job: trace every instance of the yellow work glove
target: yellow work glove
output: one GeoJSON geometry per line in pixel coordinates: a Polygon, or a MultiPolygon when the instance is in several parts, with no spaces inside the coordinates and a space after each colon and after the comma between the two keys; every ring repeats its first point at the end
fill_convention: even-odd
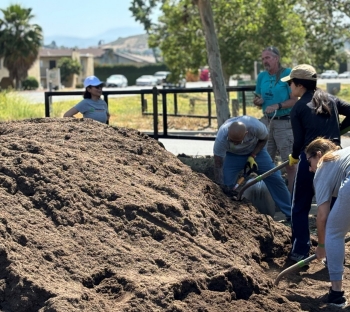
{"type": "Polygon", "coordinates": [[[250,168],[248,169],[254,169],[252,170],[256,171],[258,170],[258,166],[254,158],[255,157],[249,156],[247,160],[246,166],[250,168]]]}
{"type": "Polygon", "coordinates": [[[300,159],[297,159],[293,158],[291,154],[289,156],[289,166],[294,166],[292,165],[298,164],[299,160],[300,159]]]}

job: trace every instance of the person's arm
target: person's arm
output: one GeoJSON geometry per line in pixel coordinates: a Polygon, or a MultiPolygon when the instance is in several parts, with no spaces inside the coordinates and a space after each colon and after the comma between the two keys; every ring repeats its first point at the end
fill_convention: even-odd
{"type": "Polygon", "coordinates": [[[215,182],[219,184],[219,185],[223,185],[224,184],[223,179],[223,169],[222,171],[223,166],[223,162],[224,158],[214,154],[214,176],[215,182]]]}
{"type": "Polygon", "coordinates": [[[345,118],[340,124],[340,134],[342,135],[350,131],[350,104],[337,98],[336,99],[336,103],[338,111],[339,114],[345,116],[345,118]]]}
{"type": "Polygon", "coordinates": [[[72,117],[76,114],[80,112],[74,107],[73,107],[67,111],[63,116],[64,117],[72,117]]]}
{"type": "Polygon", "coordinates": [[[331,202],[327,201],[322,204],[318,206],[316,223],[317,227],[318,243],[318,245],[316,249],[316,253],[317,259],[321,260],[326,257],[325,248],[325,231],[327,219],[330,211],[330,203],[331,202]]]}
{"type": "Polygon", "coordinates": [[[298,99],[297,97],[292,97],[294,96],[290,95],[290,98],[285,101],[271,105],[270,105],[266,108],[265,112],[269,114],[270,113],[274,112],[275,110],[284,109],[290,108],[294,106],[298,99]]]}
{"type": "Polygon", "coordinates": [[[258,153],[263,149],[266,144],[268,140],[268,134],[265,139],[259,140],[258,141],[252,153],[251,154],[251,155],[254,159],[258,153]]]}

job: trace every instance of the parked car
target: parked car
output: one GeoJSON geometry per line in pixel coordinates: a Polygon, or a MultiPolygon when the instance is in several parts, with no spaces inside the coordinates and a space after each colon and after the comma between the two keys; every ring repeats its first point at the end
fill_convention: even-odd
{"type": "Polygon", "coordinates": [[[320,77],[321,78],[336,78],[338,77],[338,73],[334,70],[327,70],[321,74],[320,77]]]}
{"type": "Polygon", "coordinates": [[[173,82],[171,79],[171,74],[169,73],[163,81],[162,85],[164,89],[165,88],[186,88],[186,82],[187,82],[185,78],[181,75],[180,76],[177,81],[178,82],[173,82]]]}
{"type": "Polygon", "coordinates": [[[155,76],[151,75],[142,75],[142,76],[136,79],[136,86],[156,86],[157,84],[157,78],[155,76]]]}
{"type": "Polygon", "coordinates": [[[163,81],[170,72],[168,71],[159,71],[154,74],[154,75],[157,79],[157,83],[158,85],[162,84],[163,81]]]}
{"type": "Polygon", "coordinates": [[[338,78],[350,78],[350,71],[346,71],[338,75],[338,78]]]}
{"type": "Polygon", "coordinates": [[[107,78],[105,85],[107,87],[126,87],[128,86],[128,82],[127,78],[123,75],[111,75],[111,76],[107,78]]]}

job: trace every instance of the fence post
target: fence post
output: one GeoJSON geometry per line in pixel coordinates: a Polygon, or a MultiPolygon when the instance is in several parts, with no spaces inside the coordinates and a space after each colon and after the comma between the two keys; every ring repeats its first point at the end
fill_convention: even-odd
{"type": "Polygon", "coordinates": [[[177,115],[178,113],[178,106],[177,97],[177,93],[174,93],[174,114],[177,115]]]}
{"type": "Polygon", "coordinates": [[[142,113],[143,113],[147,112],[148,108],[148,106],[147,99],[143,99],[142,102],[142,113]]]}
{"type": "Polygon", "coordinates": [[[158,140],[158,100],[157,95],[158,97],[158,91],[156,87],[153,87],[152,91],[153,99],[153,125],[154,139],[158,140]]]}
{"type": "Polygon", "coordinates": [[[195,103],[195,99],[194,98],[190,98],[190,104],[189,102],[190,106],[190,113],[189,111],[190,114],[194,113],[195,103]]]}
{"type": "Polygon", "coordinates": [[[45,117],[50,117],[50,110],[49,97],[47,92],[44,93],[45,103],[45,117]]]}
{"type": "MultiPolygon", "coordinates": [[[[104,100],[105,101],[107,105],[107,110],[109,108],[108,99],[108,94],[103,93],[105,94],[103,94],[104,100]]],[[[109,124],[109,120],[108,118],[106,124],[109,124]]]]}
{"type": "Polygon", "coordinates": [[[231,102],[232,106],[231,104],[232,108],[232,115],[233,117],[237,117],[239,114],[239,104],[238,99],[232,99],[231,102]]]}
{"type": "Polygon", "coordinates": [[[211,116],[212,118],[211,110],[212,112],[211,103],[211,92],[208,92],[207,96],[208,104],[208,126],[211,127],[211,116]]]}

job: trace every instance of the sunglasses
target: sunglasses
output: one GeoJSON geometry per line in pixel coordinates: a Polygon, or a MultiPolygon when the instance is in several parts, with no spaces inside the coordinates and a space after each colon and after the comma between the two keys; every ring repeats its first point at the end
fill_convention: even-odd
{"type": "Polygon", "coordinates": [[[309,167],[311,167],[311,163],[310,159],[316,156],[314,155],[316,154],[312,154],[311,156],[307,158],[307,161],[309,165],[309,167]]]}
{"type": "Polygon", "coordinates": [[[97,86],[89,86],[96,89],[102,89],[103,87],[103,85],[99,85],[97,86]]]}
{"type": "Polygon", "coordinates": [[[265,48],[264,51],[269,51],[273,53],[278,56],[280,56],[280,54],[277,48],[272,46],[265,48]]]}

